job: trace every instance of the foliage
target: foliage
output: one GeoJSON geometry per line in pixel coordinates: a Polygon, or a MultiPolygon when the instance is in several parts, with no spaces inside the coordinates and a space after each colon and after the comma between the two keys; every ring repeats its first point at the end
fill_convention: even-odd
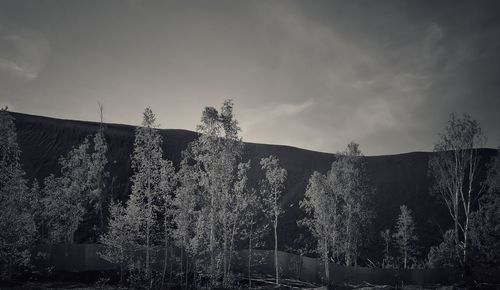
{"type": "Polygon", "coordinates": [[[341,222],[342,216],[341,197],[337,193],[330,185],[328,177],[318,172],[314,172],[310,178],[306,191],[304,200],[300,201],[300,207],[304,209],[306,213],[306,217],[298,223],[307,227],[317,241],[316,251],[320,254],[325,264],[325,273],[328,281],[330,280],[329,273],[329,261],[339,253],[341,222]]]}
{"type": "Polygon", "coordinates": [[[474,258],[475,262],[483,266],[498,266],[500,259],[500,153],[490,163],[486,185],[489,191],[479,199],[479,209],[472,214],[471,221],[471,239],[474,258]]]}
{"type": "Polygon", "coordinates": [[[271,155],[269,157],[261,159],[260,164],[262,169],[265,173],[265,177],[262,183],[261,192],[262,190],[264,209],[264,213],[271,221],[274,231],[274,235],[275,267],[275,280],[276,284],[279,284],[279,276],[277,247],[278,239],[277,233],[278,223],[278,218],[283,212],[280,201],[281,194],[284,189],[284,185],[287,175],[286,170],[280,166],[279,161],[276,157],[271,155]]]}
{"type": "Polygon", "coordinates": [[[440,245],[431,247],[427,259],[427,266],[430,268],[448,268],[456,266],[460,259],[459,252],[456,248],[454,241],[455,235],[454,230],[450,229],[451,230],[446,231],[443,237],[443,242],[440,243],[440,245]]]}
{"type": "Polygon", "coordinates": [[[20,162],[21,151],[17,142],[17,136],[13,118],[6,109],[1,109],[0,112],[0,216],[0,269],[2,277],[8,280],[12,278],[14,271],[20,266],[26,266],[30,260],[29,250],[35,240],[36,230],[32,208],[34,201],[28,189],[22,168],[20,162]]]}
{"type": "Polygon", "coordinates": [[[346,265],[357,265],[357,259],[359,252],[359,248],[363,242],[363,229],[368,227],[373,216],[370,206],[372,191],[369,186],[369,182],[366,174],[365,161],[358,144],[351,142],[337,160],[333,162],[329,174],[329,179],[332,187],[341,198],[342,202],[342,225],[344,229],[341,232],[344,246],[343,253],[346,265]]]}
{"type": "Polygon", "coordinates": [[[389,229],[385,229],[385,230],[380,232],[380,235],[384,242],[384,249],[383,258],[381,266],[383,268],[393,268],[397,267],[396,262],[395,264],[394,258],[391,254],[390,248],[392,241],[392,237],[391,232],[389,229]]]}
{"type": "Polygon", "coordinates": [[[478,198],[482,194],[484,189],[478,181],[478,174],[479,158],[476,148],[484,144],[485,139],[478,122],[472,119],[469,115],[465,114],[460,118],[451,114],[444,132],[440,137],[434,148],[434,154],[429,163],[429,169],[430,175],[435,179],[434,191],[439,193],[446,205],[450,215],[454,223],[454,242],[457,250],[461,249],[461,264],[466,263],[468,252],[469,242],[470,220],[473,207],[478,198]]]}
{"type": "Polygon", "coordinates": [[[403,268],[406,269],[409,265],[407,264],[411,261],[415,262],[414,254],[416,253],[416,245],[413,243],[419,239],[415,233],[415,225],[410,208],[409,210],[405,204],[400,207],[400,213],[398,218],[396,227],[395,232],[393,235],[394,240],[399,250],[403,263],[403,268]]]}
{"type": "Polygon", "coordinates": [[[61,177],[56,177],[53,175],[48,176],[44,181],[43,196],[44,220],[47,231],[47,241],[54,243],[73,243],[75,234],[81,222],[86,211],[86,207],[90,200],[90,184],[89,174],[91,166],[91,160],[89,152],[90,144],[88,138],[85,138],[83,142],[78,146],[73,148],[66,156],[63,156],[58,160],[61,167],[61,177]]]}
{"type": "Polygon", "coordinates": [[[104,259],[115,264],[120,265],[120,281],[123,282],[123,277],[125,269],[132,258],[133,248],[132,240],[129,238],[136,235],[135,230],[137,229],[135,217],[131,216],[132,210],[127,212],[123,206],[119,203],[112,202],[110,206],[110,215],[108,227],[108,231],[102,235],[100,241],[106,247],[98,254],[104,259]]]}
{"type": "Polygon", "coordinates": [[[239,129],[237,121],[233,118],[233,104],[231,100],[226,100],[219,111],[212,107],[206,107],[202,114],[201,123],[197,128],[199,135],[198,139],[192,142],[184,153],[184,157],[179,174],[179,186],[174,203],[177,209],[176,228],[175,234],[177,241],[190,256],[192,263],[198,265],[197,272],[208,277],[212,286],[220,285],[229,286],[231,282],[231,268],[236,242],[243,238],[243,232],[245,212],[248,207],[248,198],[252,193],[247,184],[247,175],[250,165],[241,161],[243,153],[243,143],[238,136],[239,129]]]}
{"type": "Polygon", "coordinates": [[[173,208],[172,196],[175,184],[175,172],[171,161],[163,158],[163,152],[161,147],[162,139],[157,129],[156,118],[151,109],[147,107],[144,112],[142,126],[135,129],[135,135],[134,148],[131,156],[133,173],[131,178],[132,186],[132,192],[125,207],[117,203],[113,203],[110,209],[110,219],[108,231],[101,236],[101,242],[105,245],[105,249],[100,255],[105,259],[120,265],[122,277],[125,270],[128,270],[129,281],[133,287],[140,287],[151,288],[164,281],[166,268],[166,262],[171,235],[173,208]],[[160,246],[164,246],[165,252],[164,269],[162,273],[153,270],[152,266],[155,261],[153,253],[160,246]]]}

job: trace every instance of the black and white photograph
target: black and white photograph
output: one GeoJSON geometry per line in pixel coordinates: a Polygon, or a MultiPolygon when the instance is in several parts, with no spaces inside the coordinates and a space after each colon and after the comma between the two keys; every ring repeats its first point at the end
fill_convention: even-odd
{"type": "Polygon", "coordinates": [[[75,0],[0,0],[0,289],[12,290],[59,289],[143,289],[147,290],[236,289],[342,289],[500,289],[500,0],[75,0]]]}

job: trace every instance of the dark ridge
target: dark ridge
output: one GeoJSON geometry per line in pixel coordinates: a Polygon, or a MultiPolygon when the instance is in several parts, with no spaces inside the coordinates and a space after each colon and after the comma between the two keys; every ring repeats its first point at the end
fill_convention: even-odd
{"type": "MultiPolygon", "coordinates": [[[[382,243],[379,232],[386,228],[393,229],[400,205],[405,204],[413,211],[417,226],[420,250],[422,257],[426,255],[430,246],[438,244],[444,231],[450,227],[451,222],[446,209],[437,196],[433,196],[430,191],[432,182],[427,172],[429,156],[433,153],[423,152],[413,152],[403,154],[366,157],[368,174],[374,188],[373,209],[375,217],[369,231],[369,247],[363,250],[362,257],[369,258],[373,261],[379,260],[382,252],[382,243]]],[[[287,146],[246,143],[245,158],[251,160],[252,168],[250,172],[250,181],[257,185],[261,175],[258,169],[260,158],[274,154],[289,172],[282,204],[286,211],[279,222],[279,249],[296,249],[303,244],[295,239],[301,233],[308,235],[305,229],[297,227],[296,221],[302,218],[304,214],[299,207],[299,201],[303,198],[308,179],[315,170],[325,173],[336,158],[335,154],[318,152],[287,146]]],[[[57,159],[98,129],[99,123],[82,121],[66,120],[16,113],[11,113],[15,118],[19,143],[22,150],[22,163],[29,179],[37,178],[41,184],[46,176],[59,171],[57,159]]],[[[130,159],[134,137],[134,126],[117,124],[105,124],[105,135],[109,145],[108,161],[109,165],[108,170],[113,178],[112,187],[112,195],[114,199],[125,200],[130,192],[129,178],[131,174],[130,159]]],[[[163,146],[166,157],[173,161],[176,166],[180,163],[181,153],[191,141],[196,138],[197,133],[188,130],[160,129],[164,141],[163,146]]],[[[82,242],[95,239],[88,227],[82,226],[77,233],[77,239],[82,242]]],[[[498,150],[490,149],[480,149],[481,163],[486,164],[498,150]]],[[[485,173],[483,169],[480,173],[482,179],[485,173]]],[[[268,236],[269,246],[273,237],[268,236]]]]}

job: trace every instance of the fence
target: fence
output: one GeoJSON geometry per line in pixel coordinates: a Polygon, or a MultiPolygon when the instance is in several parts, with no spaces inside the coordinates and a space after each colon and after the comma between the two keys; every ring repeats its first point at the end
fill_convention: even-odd
{"type": "MultiPolygon", "coordinates": [[[[330,270],[331,283],[335,284],[368,282],[372,284],[393,285],[401,284],[426,285],[444,284],[448,285],[460,279],[460,270],[451,268],[447,269],[386,269],[362,267],[348,267],[330,263],[330,270]]],[[[65,244],[61,245],[43,245],[36,247],[34,254],[38,254],[35,265],[39,267],[52,267],[57,271],[79,272],[115,270],[119,267],[101,258],[98,253],[102,246],[98,244],[65,244]]],[[[321,284],[325,284],[324,264],[321,260],[279,251],[278,256],[279,269],[281,277],[321,284]]],[[[252,273],[274,275],[274,252],[270,250],[254,250],[252,254],[252,273]]],[[[492,269],[473,269],[472,276],[476,281],[495,283],[500,283],[500,269],[494,268],[492,269]]],[[[241,250],[235,259],[233,268],[236,272],[247,273],[248,269],[248,250],[241,250]]],[[[154,259],[158,264],[163,260],[164,251],[156,251],[154,259]]]]}

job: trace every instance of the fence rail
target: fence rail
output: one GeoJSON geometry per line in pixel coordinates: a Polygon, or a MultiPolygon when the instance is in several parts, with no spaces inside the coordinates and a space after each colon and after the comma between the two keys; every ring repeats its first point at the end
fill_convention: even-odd
{"type": "MultiPolygon", "coordinates": [[[[330,263],[330,270],[331,283],[338,284],[349,283],[360,283],[367,282],[372,284],[393,285],[401,284],[426,285],[433,285],[438,284],[447,285],[459,280],[461,274],[459,270],[454,268],[442,269],[386,269],[363,267],[349,267],[330,263]]],[[[37,258],[35,265],[39,267],[52,267],[57,271],[79,272],[92,271],[102,271],[118,269],[118,265],[109,262],[101,258],[98,253],[104,247],[99,244],[59,244],[57,245],[41,245],[36,247],[34,253],[37,258]]],[[[323,262],[318,259],[278,251],[278,262],[281,277],[309,282],[326,284],[323,262]]],[[[270,250],[253,250],[252,257],[252,272],[261,274],[274,275],[274,252],[270,250]]],[[[477,268],[472,270],[472,276],[477,282],[500,283],[500,268],[477,268]]],[[[247,273],[248,269],[248,250],[240,250],[236,258],[233,268],[236,272],[247,273]]],[[[155,261],[163,261],[164,250],[156,251],[155,261]]]]}

